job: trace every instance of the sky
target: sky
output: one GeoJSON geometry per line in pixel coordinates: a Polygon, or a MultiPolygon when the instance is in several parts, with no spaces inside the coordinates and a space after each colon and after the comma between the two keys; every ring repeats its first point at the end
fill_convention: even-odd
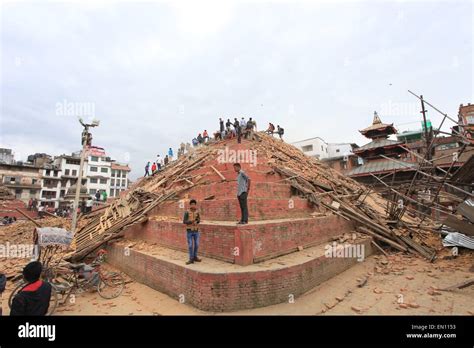
{"type": "MultiPolygon", "coordinates": [[[[104,147],[109,156],[132,167],[132,179],[142,175],[145,163],[191,139],[206,128],[211,133],[218,128],[218,118],[253,117],[261,130],[271,122],[285,128],[285,140],[291,142],[318,136],[331,143],[351,142],[363,145],[369,141],[357,131],[370,125],[376,110],[384,123],[393,123],[400,131],[420,129],[421,124],[420,103],[408,90],[420,95],[453,118],[457,118],[459,105],[474,102],[473,43],[473,1],[467,1],[196,1],[98,1],[2,1],[0,9],[0,147],[13,148],[17,160],[26,160],[27,155],[39,152],[58,155],[79,150],[81,130],[78,115],[87,121],[100,119],[100,126],[92,130],[94,145],[104,147]]],[[[428,117],[435,127],[441,122],[442,115],[429,108],[428,117]]],[[[446,131],[454,123],[446,122],[446,131]]]]}

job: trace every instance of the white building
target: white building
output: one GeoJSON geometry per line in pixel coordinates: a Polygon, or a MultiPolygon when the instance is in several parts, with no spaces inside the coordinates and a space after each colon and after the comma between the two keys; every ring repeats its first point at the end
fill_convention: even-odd
{"type": "Polygon", "coordinates": [[[111,173],[110,192],[109,197],[119,197],[120,193],[128,189],[129,181],[128,176],[131,170],[129,166],[124,164],[116,163],[115,162],[111,164],[111,173]]]}
{"type": "MultiPolygon", "coordinates": [[[[82,184],[86,187],[88,195],[93,196],[98,192],[102,193],[106,191],[107,197],[115,197],[128,188],[128,175],[131,170],[126,164],[118,164],[109,157],[107,157],[104,149],[97,147],[90,147],[86,154],[82,176],[82,184]]],[[[80,165],[80,157],[81,151],[68,155],[62,155],[55,158],[51,168],[55,168],[55,170],[46,168],[42,170],[42,182],[41,201],[57,208],[71,203],[63,199],[71,186],[76,184],[78,177],[80,165]]]]}
{"type": "Polygon", "coordinates": [[[307,155],[319,159],[328,158],[328,145],[323,139],[319,137],[312,138],[303,140],[292,143],[291,144],[303,151],[307,155]]]}
{"type": "Polygon", "coordinates": [[[40,205],[53,207],[56,208],[59,206],[59,202],[61,189],[61,169],[53,164],[49,164],[44,166],[40,171],[41,190],[39,199],[40,205]]]}
{"type": "Polygon", "coordinates": [[[348,156],[353,154],[352,149],[357,146],[356,144],[346,143],[326,143],[323,139],[319,137],[307,139],[300,141],[294,142],[291,144],[298,148],[302,151],[307,155],[321,160],[330,158],[348,156]]]}
{"type": "Polygon", "coordinates": [[[105,150],[103,148],[95,147],[89,147],[87,155],[87,161],[85,167],[85,175],[87,179],[86,187],[90,195],[94,195],[98,192],[102,193],[105,192],[109,197],[110,191],[111,167],[112,162],[110,158],[106,156],[105,150]]]}

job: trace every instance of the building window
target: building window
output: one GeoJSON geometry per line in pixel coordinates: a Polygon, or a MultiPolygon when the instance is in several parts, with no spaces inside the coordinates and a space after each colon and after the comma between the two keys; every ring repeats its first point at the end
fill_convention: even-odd
{"type": "Polygon", "coordinates": [[[56,177],[58,176],[58,171],[53,171],[53,176],[56,177]]]}
{"type": "Polygon", "coordinates": [[[126,178],[126,173],[124,170],[122,173],[122,178],[126,178]]]}
{"type": "Polygon", "coordinates": [[[90,183],[94,183],[94,184],[98,182],[98,179],[96,178],[90,178],[90,183]]]}
{"type": "Polygon", "coordinates": [[[64,175],[68,176],[70,174],[70,170],[69,169],[65,169],[64,174],[64,175]]]}
{"type": "Polygon", "coordinates": [[[91,156],[91,161],[94,162],[98,162],[99,160],[100,159],[96,156],[91,156]]]}
{"type": "Polygon", "coordinates": [[[72,176],[77,176],[77,170],[72,170],[72,176]]]}
{"type": "Polygon", "coordinates": [[[92,172],[98,172],[98,167],[92,167],[91,165],[90,170],[92,172]]]}
{"type": "Polygon", "coordinates": [[[36,189],[30,189],[30,195],[36,195],[37,191],[36,189]]]}
{"type": "Polygon", "coordinates": [[[65,190],[61,190],[60,192],[60,196],[61,198],[65,196],[65,192],[67,192],[65,190]]]}
{"type": "Polygon", "coordinates": [[[107,179],[103,179],[101,178],[100,180],[100,184],[107,184],[107,179]]]}
{"type": "Polygon", "coordinates": [[[111,186],[115,186],[115,179],[111,179],[111,186]]]}
{"type": "Polygon", "coordinates": [[[116,170],[112,170],[111,172],[111,176],[114,177],[116,176],[116,170]]]}
{"type": "Polygon", "coordinates": [[[313,145],[305,145],[307,146],[302,146],[302,151],[304,152],[308,152],[313,151],[313,145]]]}
{"type": "Polygon", "coordinates": [[[50,170],[46,170],[46,174],[44,175],[49,176],[50,176],[50,170]]]}
{"type": "Polygon", "coordinates": [[[37,179],[32,179],[32,183],[34,186],[37,182],[37,179]]]}
{"type": "Polygon", "coordinates": [[[108,168],[104,167],[102,167],[101,170],[102,173],[108,173],[108,168]]]}
{"type": "Polygon", "coordinates": [[[110,192],[110,197],[115,197],[115,189],[111,189],[110,192]]]}
{"type": "Polygon", "coordinates": [[[95,189],[89,189],[89,194],[95,194],[97,190],[95,189]]]}
{"type": "Polygon", "coordinates": [[[57,198],[56,197],[56,192],[54,191],[43,191],[42,194],[42,198],[51,199],[57,198]]]}

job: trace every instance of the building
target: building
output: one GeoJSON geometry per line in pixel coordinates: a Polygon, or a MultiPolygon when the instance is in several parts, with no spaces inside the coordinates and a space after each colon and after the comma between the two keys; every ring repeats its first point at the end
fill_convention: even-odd
{"type": "MultiPolygon", "coordinates": [[[[64,154],[53,158],[43,152],[28,156],[29,163],[15,162],[12,149],[0,149],[0,181],[16,198],[22,200],[26,205],[30,198],[38,199],[40,205],[57,208],[70,205],[79,175],[81,150],[68,156],[64,154]]],[[[117,197],[129,187],[129,174],[131,170],[127,164],[118,163],[107,156],[104,149],[96,146],[88,146],[82,176],[82,183],[88,195],[95,196],[96,192],[106,193],[107,197],[117,197]]]]}
{"type": "Polygon", "coordinates": [[[87,178],[86,186],[89,194],[94,195],[98,192],[102,193],[105,192],[109,197],[110,193],[111,167],[112,160],[108,157],[107,157],[104,149],[96,146],[89,146],[87,150],[87,160],[85,163],[85,175],[87,178]]]}
{"type": "Polygon", "coordinates": [[[46,164],[40,169],[41,175],[41,184],[40,205],[55,208],[57,208],[61,190],[61,169],[53,164],[46,164]]]}
{"type": "Polygon", "coordinates": [[[0,163],[9,164],[13,164],[14,162],[14,155],[12,151],[12,149],[0,148],[0,163]]]}
{"type": "Polygon", "coordinates": [[[388,138],[392,135],[397,134],[397,131],[393,125],[383,123],[375,111],[372,125],[360,131],[360,133],[370,139],[370,142],[358,148],[353,150],[354,154],[363,159],[363,164],[347,172],[347,175],[365,184],[373,183],[376,179],[373,178],[374,175],[397,171],[397,180],[408,180],[413,174],[416,169],[414,163],[403,163],[407,157],[408,152],[403,141],[397,140],[392,140],[388,138]]]}
{"type": "Polygon", "coordinates": [[[0,163],[0,180],[3,185],[10,190],[17,200],[18,199],[22,201],[26,204],[31,199],[40,198],[41,186],[41,168],[28,164],[19,162],[17,163],[13,162],[13,164],[0,163]]]}
{"type": "Polygon", "coordinates": [[[298,141],[291,144],[303,151],[307,155],[321,160],[326,159],[353,155],[353,149],[357,147],[357,145],[352,143],[326,143],[322,138],[318,137],[298,141]]]}
{"type": "Polygon", "coordinates": [[[458,116],[459,122],[458,120],[459,129],[462,135],[463,135],[470,140],[471,145],[474,145],[474,104],[469,103],[466,105],[461,104],[459,108],[458,116]]]}
{"type": "Polygon", "coordinates": [[[329,156],[328,144],[320,137],[316,137],[299,141],[298,141],[291,144],[303,151],[306,155],[320,159],[328,158],[329,156]]]}
{"type": "Polygon", "coordinates": [[[120,196],[120,193],[128,189],[129,185],[129,179],[128,177],[131,170],[130,166],[114,162],[111,165],[111,173],[110,192],[109,197],[116,197],[120,196]]]}

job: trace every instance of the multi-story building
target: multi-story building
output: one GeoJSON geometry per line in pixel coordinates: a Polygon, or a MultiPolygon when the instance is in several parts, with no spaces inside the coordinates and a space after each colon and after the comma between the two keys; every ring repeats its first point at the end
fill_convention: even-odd
{"type": "Polygon", "coordinates": [[[322,138],[318,137],[307,139],[291,143],[302,151],[307,155],[322,160],[331,158],[349,156],[353,154],[353,149],[358,147],[356,144],[348,143],[329,143],[325,142],[322,138]]]}
{"type": "Polygon", "coordinates": [[[21,200],[26,204],[30,198],[37,199],[40,197],[41,185],[40,172],[41,168],[28,164],[19,162],[11,164],[0,163],[0,180],[4,186],[8,188],[15,198],[21,200]]]}
{"type": "MultiPolygon", "coordinates": [[[[14,158],[7,157],[14,154],[10,149],[3,149],[3,154],[4,162],[12,162],[8,164],[0,162],[0,181],[17,199],[21,199],[26,204],[30,198],[37,198],[40,205],[56,208],[70,204],[73,193],[69,192],[71,187],[77,183],[79,173],[81,152],[58,156],[52,160],[50,155],[42,154],[36,154],[28,157],[33,163],[15,162],[14,158]]],[[[88,195],[95,196],[96,192],[106,193],[108,197],[118,197],[120,193],[128,189],[130,167],[125,164],[117,163],[107,156],[103,148],[91,146],[87,148],[82,177],[82,184],[85,188],[88,195]]]]}
{"type": "Polygon", "coordinates": [[[469,103],[466,105],[460,104],[458,116],[459,120],[458,124],[462,135],[469,139],[471,145],[474,145],[474,104],[469,103]]]}
{"type": "Polygon", "coordinates": [[[98,192],[106,192],[107,196],[109,195],[110,191],[111,167],[112,162],[110,158],[106,156],[105,150],[102,148],[92,146],[88,148],[87,156],[87,160],[85,164],[85,173],[84,173],[87,178],[86,186],[89,194],[94,195],[98,192]]]}
{"type": "Polygon", "coordinates": [[[315,137],[291,143],[296,147],[303,151],[306,155],[320,159],[328,158],[329,156],[328,144],[320,137],[315,137]]]}
{"type": "Polygon", "coordinates": [[[111,172],[110,193],[109,197],[116,197],[120,196],[120,193],[128,189],[129,183],[128,176],[131,170],[129,166],[124,164],[113,162],[111,165],[111,172]]]}
{"type": "Polygon", "coordinates": [[[47,206],[54,208],[58,208],[58,201],[60,197],[61,183],[61,169],[53,164],[45,164],[41,170],[41,184],[40,205],[47,206]]]}
{"type": "Polygon", "coordinates": [[[335,169],[342,172],[346,172],[362,164],[362,159],[355,155],[353,151],[359,147],[353,143],[327,143],[319,137],[312,138],[292,143],[296,147],[303,151],[307,155],[318,159],[335,169]]]}

